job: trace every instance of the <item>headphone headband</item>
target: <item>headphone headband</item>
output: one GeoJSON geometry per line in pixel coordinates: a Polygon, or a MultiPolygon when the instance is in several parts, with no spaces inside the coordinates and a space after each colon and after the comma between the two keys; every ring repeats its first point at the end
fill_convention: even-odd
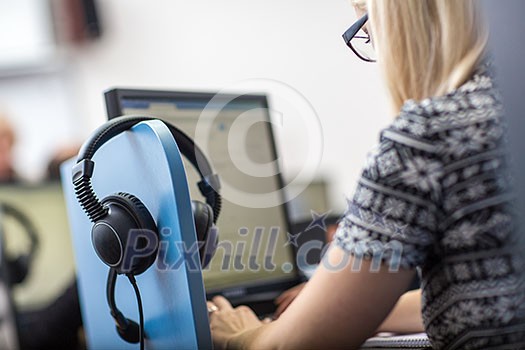
{"type": "Polygon", "coordinates": [[[94,163],[92,159],[97,150],[108,141],[119,134],[129,129],[140,122],[152,120],[160,120],[167,126],[175,140],[181,152],[190,162],[200,175],[201,180],[198,184],[199,190],[206,199],[206,202],[213,208],[214,216],[214,221],[216,221],[220,213],[222,200],[218,192],[220,188],[220,183],[218,175],[214,174],[210,164],[201,149],[182,131],[171,124],[157,118],[142,116],[122,116],[111,120],[97,129],[94,133],[84,144],[79,152],[77,163],[72,170],[73,183],[75,187],[75,192],[80,203],[90,218],[93,222],[104,216],[107,210],[102,205],[96,196],[92,188],[91,180],[94,169],[94,163]]]}

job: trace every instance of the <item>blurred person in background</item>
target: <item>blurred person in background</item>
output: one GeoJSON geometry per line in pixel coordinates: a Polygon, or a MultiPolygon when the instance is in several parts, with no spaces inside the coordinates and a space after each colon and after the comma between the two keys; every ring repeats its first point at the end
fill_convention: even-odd
{"type": "Polygon", "coordinates": [[[61,176],[60,173],[60,167],[63,162],[73,157],[77,156],[81,145],[75,144],[68,144],[60,147],[56,149],[48,163],[47,170],[47,181],[60,181],[61,176]]]}
{"type": "Polygon", "coordinates": [[[0,112],[0,183],[11,183],[16,182],[18,178],[14,169],[13,164],[13,152],[15,144],[16,138],[15,134],[14,129],[6,115],[0,112]]]}

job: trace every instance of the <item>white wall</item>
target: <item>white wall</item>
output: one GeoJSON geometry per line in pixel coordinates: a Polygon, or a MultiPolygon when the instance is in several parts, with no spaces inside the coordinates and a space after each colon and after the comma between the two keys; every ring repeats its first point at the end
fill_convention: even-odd
{"type": "MultiPolygon", "coordinates": [[[[62,126],[44,129],[59,139],[64,139],[72,135],[85,135],[105,120],[102,91],[112,86],[202,90],[217,90],[251,78],[273,79],[293,87],[311,103],[320,118],[324,140],[324,153],[319,174],[333,180],[332,197],[338,209],[344,207],[344,194],[351,193],[367,152],[376,141],[379,129],[391,120],[376,65],[359,61],[343,43],[340,35],[356,19],[348,0],[148,0],[99,0],[99,8],[105,31],[100,41],[74,49],[68,59],[67,78],[55,77],[64,86],[51,89],[28,89],[28,101],[37,100],[43,94],[50,101],[47,107],[55,113],[46,113],[46,122],[58,123],[62,126]]],[[[293,174],[301,165],[294,161],[297,150],[294,146],[303,135],[286,130],[280,139],[279,150],[284,156],[285,174],[293,174]]],[[[275,92],[271,84],[260,88],[269,91],[270,99],[275,92]]],[[[1,87],[7,83],[0,81],[0,101],[6,98],[1,87]]],[[[18,118],[30,118],[38,125],[34,116],[28,113],[18,118]]],[[[28,144],[27,153],[35,145],[36,141],[28,144]]],[[[11,95],[3,102],[10,105],[11,95]]],[[[54,86],[53,79],[47,81],[54,86]]]]}
{"type": "Polygon", "coordinates": [[[0,79],[0,114],[5,114],[11,121],[17,135],[17,139],[15,151],[16,169],[24,178],[33,181],[37,180],[43,176],[49,159],[57,148],[78,141],[83,136],[76,130],[77,117],[75,113],[77,106],[72,103],[70,96],[72,96],[68,76],[62,72],[42,73],[35,75],[18,76],[0,79]]]}

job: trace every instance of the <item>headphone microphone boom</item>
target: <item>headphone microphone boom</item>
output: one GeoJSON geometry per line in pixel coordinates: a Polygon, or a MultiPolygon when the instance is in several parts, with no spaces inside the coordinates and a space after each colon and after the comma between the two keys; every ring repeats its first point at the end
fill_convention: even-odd
{"type": "MultiPolygon", "coordinates": [[[[87,215],[94,224],[91,231],[93,245],[97,255],[110,269],[107,282],[106,295],[111,314],[116,324],[117,331],[123,340],[132,343],[140,342],[142,348],[144,339],[142,305],[138,288],[134,276],[139,275],[148,269],[156,260],[158,245],[148,254],[124,257],[132,232],[146,232],[155,235],[158,244],[159,231],[151,214],[139,198],[126,192],[119,192],[99,200],[94,191],[91,182],[95,164],[92,159],[98,149],[109,140],[143,121],[158,120],[157,118],[138,116],[123,116],[111,120],[97,129],[81,148],[75,165],[72,170],[72,178],[77,200],[87,215]],[[115,285],[118,274],[126,274],[136,293],[139,307],[140,325],[124,316],[117,306],[115,300],[115,285]]],[[[206,267],[215,251],[218,239],[218,232],[215,225],[221,211],[220,181],[218,175],[214,174],[210,164],[204,154],[191,138],[169,123],[162,121],[168,128],[175,140],[181,153],[195,167],[201,178],[198,187],[207,203],[192,200],[192,208],[198,242],[205,242],[199,249],[201,267],[206,267]]],[[[145,248],[148,243],[146,237],[138,237],[136,241],[137,248],[145,248]]]]}

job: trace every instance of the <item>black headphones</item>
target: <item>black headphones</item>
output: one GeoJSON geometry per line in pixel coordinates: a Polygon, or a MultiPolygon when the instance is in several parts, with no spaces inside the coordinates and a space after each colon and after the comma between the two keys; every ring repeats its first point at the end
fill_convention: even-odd
{"type": "MultiPolygon", "coordinates": [[[[159,231],[152,216],[141,200],[132,194],[121,192],[106,197],[100,201],[94,192],[91,181],[95,164],[92,159],[97,150],[112,138],[141,122],[159,119],[145,116],[123,116],[111,120],[97,129],[84,144],[79,152],[77,163],[72,170],[72,178],[77,199],[83,209],[94,224],[91,231],[93,245],[96,253],[103,262],[110,267],[107,284],[107,299],[111,314],[115,321],[118,333],[127,342],[143,344],[143,327],[124,316],[117,308],[114,297],[117,274],[125,274],[134,286],[139,304],[139,313],[142,321],[141,303],[134,277],[146,271],[156,260],[158,246],[147,256],[130,257],[131,265],[124,263],[124,251],[127,246],[131,230],[148,230],[156,235],[158,244],[159,231]]],[[[219,216],[221,208],[221,198],[219,194],[220,183],[218,175],[213,173],[210,164],[198,146],[185,134],[173,125],[163,121],[170,131],[183,155],[187,158],[200,175],[201,180],[198,184],[201,194],[206,198],[206,203],[193,200],[192,207],[198,241],[202,244],[199,249],[201,266],[205,267],[211,259],[217,245],[218,235],[214,226],[219,216]]],[[[138,248],[144,248],[148,243],[145,238],[138,238],[136,243],[138,248]]]]}
{"type": "Polygon", "coordinates": [[[29,218],[21,211],[14,206],[4,202],[0,203],[0,212],[5,215],[11,217],[17,221],[23,228],[30,241],[30,247],[28,252],[15,257],[6,256],[6,261],[8,276],[10,284],[18,284],[23,282],[29,273],[31,264],[32,262],[39,243],[37,231],[29,218]]]}

